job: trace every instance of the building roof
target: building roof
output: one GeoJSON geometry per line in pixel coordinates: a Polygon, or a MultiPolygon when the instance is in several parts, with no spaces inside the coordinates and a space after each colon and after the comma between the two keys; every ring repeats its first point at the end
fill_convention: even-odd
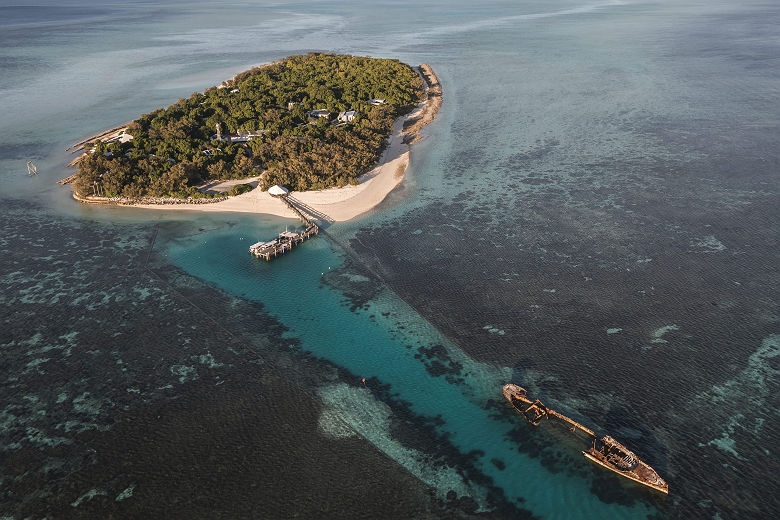
{"type": "Polygon", "coordinates": [[[351,111],[343,111],[338,114],[338,120],[344,122],[348,122],[353,120],[358,115],[358,111],[354,110],[349,110],[351,111]]]}
{"type": "Polygon", "coordinates": [[[308,116],[315,117],[328,117],[330,114],[328,110],[326,109],[318,109],[308,112],[308,116]]]}
{"type": "Polygon", "coordinates": [[[276,185],[275,185],[270,188],[269,187],[268,193],[272,195],[277,196],[285,195],[289,193],[289,190],[283,187],[276,185]]]}

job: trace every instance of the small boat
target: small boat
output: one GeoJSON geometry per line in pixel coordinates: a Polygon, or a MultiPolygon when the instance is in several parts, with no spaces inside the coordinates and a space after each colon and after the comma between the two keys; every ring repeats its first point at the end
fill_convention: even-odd
{"type": "Polygon", "coordinates": [[[552,418],[562,421],[573,432],[580,431],[593,438],[592,447],[582,453],[588,459],[618,474],[668,495],[668,485],[651,467],[639,459],[636,455],[610,436],[605,436],[599,439],[594,432],[577,422],[553,410],[548,408],[537,399],[533,401],[528,398],[526,390],[518,385],[508,384],[502,388],[503,395],[512,405],[515,410],[525,417],[527,421],[538,427],[542,420],[552,418]]]}

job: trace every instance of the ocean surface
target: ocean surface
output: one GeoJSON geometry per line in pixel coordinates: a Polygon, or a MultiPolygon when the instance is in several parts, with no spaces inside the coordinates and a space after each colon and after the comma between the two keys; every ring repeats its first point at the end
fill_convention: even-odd
{"type": "Polygon", "coordinates": [[[607,1],[367,2],[133,1],[88,3],[66,0],[0,6],[0,518],[436,518],[773,518],[780,517],[778,239],[780,152],[780,5],[771,1],[607,1]],[[444,104],[414,149],[405,180],[379,207],[351,222],[326,225],[326,233],[268,264],[249,255],[247,247],[298,223],[267,215],[187,213],[78,205],[56,180],[67,176],[67,145],[214,85],[252,66],[309,51],[349,53],[431,64],[442,82],[444,104]],[[670,484],[668,498],[620,479],[583,459],[588,443],[546,422],[536,429],[505,405],[500,387],[518,383],[549,406],[627,444],[670,484]],[[40,175],[28,177],[27,160],[34,160],[40,175]]]}

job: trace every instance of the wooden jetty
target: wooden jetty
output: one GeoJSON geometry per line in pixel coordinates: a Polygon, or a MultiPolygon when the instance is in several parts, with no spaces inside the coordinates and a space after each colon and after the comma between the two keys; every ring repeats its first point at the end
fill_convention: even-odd
{"type": "Polygon", "coordinates": [[[293,248],[306,240],[319,234],[319,226],[298,209],[288,198],[286,194],[279,197],[306,224],[306,228],[300,232],[294,232],[286,231],[278,235],[275,239],[265,242],[258,242],[249,247],[249,252],[259,258],[263,258],[267,261],[289,251],[293,248]]]}

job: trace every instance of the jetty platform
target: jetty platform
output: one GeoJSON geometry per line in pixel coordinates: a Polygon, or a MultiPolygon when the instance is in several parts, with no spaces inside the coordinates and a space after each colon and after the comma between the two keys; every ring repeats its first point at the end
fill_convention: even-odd
{"type": "Polygon", "coordinates": [[[319,226],[307,216],[289,200],[288,194],[278,196],[306,225],[305,229],[300,232],[296,232],[286,231],[279,234],[276,238],[265,242],[261,241],[254,244],[249,248],[249,252],[255,256],[269,261],[274,258],[289,251],[294,247],[319,234],[319,226]]]}

